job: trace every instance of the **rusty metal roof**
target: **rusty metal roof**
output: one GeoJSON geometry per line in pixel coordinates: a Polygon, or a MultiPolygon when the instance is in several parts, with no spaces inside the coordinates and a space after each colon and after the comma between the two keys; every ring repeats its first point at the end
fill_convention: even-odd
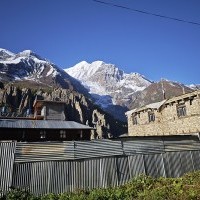
{"type": "Polygon", "coordinates": [[[81,124],[73,121],[68,121],[50,120],[34,120],[10,119],[0,119],[0,128],[7,128],[26,129],[93,129],[93,128],[86,125],[81,124]]]}

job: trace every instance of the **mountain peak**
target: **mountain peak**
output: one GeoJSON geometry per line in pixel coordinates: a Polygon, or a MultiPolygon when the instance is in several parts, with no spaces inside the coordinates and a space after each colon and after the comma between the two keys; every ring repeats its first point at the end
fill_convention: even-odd
{"type": "Polygon", "coordinates": [[[19,53],[21,55],[29,56],[35,54],[33,51],[29,50],[25,50],[19,53]]]}
{"type": "Polygon", "coordinates": [[[34,57],[38,59],[39,60],[45,61],[47,60],[43,58],[34,52],[30,50],[25,50],[23,51],[19,53],[18,52],[18,56],[27,57],[34,57]]]}
{"type": "Polygon", "coordinates": [[[10,57],[16,55],[10,51],[6,50],[7,49],[0,48],[0,56],[5,56],[10,57]]]}
{"type": "Polygon", "coordinates": [[[93,65],[100,65],[105,64],[105,62],[98,60],[91,63],[93,65]]]}
{"type": "Polygon", "coordinates": [[[126,106],[131,99],[131,95],[136,92],[144,89],[152,83],[141,75],[137,73],[130,73],[132,74],[125,73],[121,70],[114,64],[108,64],[100,60],[89,63],[81,62],[74,66],[65,70],[68,74],[82,82],[83,85],[87,88],[94,98],[96,103],[97,104],[107,109],[109,105],[110,106],[117,105],[121,105],[126,106]]]}

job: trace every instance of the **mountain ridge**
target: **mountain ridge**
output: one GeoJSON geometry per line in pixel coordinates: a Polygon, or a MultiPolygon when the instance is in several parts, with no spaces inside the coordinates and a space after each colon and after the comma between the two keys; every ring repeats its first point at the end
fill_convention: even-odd
{"type": "Polygon", "coordinates": [[[68,89],[72,91],[76,91],[83,94],[89,98],[106,112],[113,116],[114,118],[125,122],[126,118],[124,113],[130,109],[161,100],[163,95],[163,87],[164,85],[166,99],[168,98],[182,94],[184,92],[189,92],[200,87],[198,84],[188,87],[181,83],[162,79],[160,82],[153,82],[149,80],[144,76],[136,72],[126,73],[115,65],[103,62],[98,60],[90,63],[83,61],[70,68],[64,70],[58,67],[58,66],[30,50],[25,50],[16,54],[4,49],[0,48],[0,82],[10,82],[16,85],[36,87],[36,89],[41,88],[52,88],[50,89],[59,88],[68,89]]]}
{"type": "MultiPolygon", "coordinates": [[[[68,74],[77,79],[86,87],[88,88],[90,93],[95,97],[95,95],[102,95],[106,96],[106,95],[111,97],[112,105],[119,105],[126,106],[126,98],[129,99],[129,95],[134,92],[142,90],[152,83],[146,78],[138,73],[132,73],[128,74],[121,70],[114,64],[108,64],[102,61],[95,61],[91,63],[87,63],[86,61],[82,61],[74,66],[65,70],[68,74]],[[124,97],[124,101],[120,102],[119,103],[119,99],[122,95],[124,97]]],[[[96,99],[97,103],[100,99],[96,99]]]]}
{"type": "Polygon", "coordinates": [[[88,94],[87,89],[80,84],[80,82],[75,79],[68,74],[62,69],[53,63],[44,58],[43,58],[30,50],[26,50],[15,54],[9,51],[4,49],[0,49],[0,81],[5,82],[20,82],[21,84],[29,82],[29,83],[36,84],[46,85],[46,87],[62,87],[60,88],[75,90],[81,93],[88,94]]]}

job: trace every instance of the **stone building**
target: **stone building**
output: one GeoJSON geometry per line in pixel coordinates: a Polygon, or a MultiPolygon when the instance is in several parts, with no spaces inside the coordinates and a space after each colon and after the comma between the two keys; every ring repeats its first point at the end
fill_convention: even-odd
{"type": "Polygon", "coordinates": [[[140,136],[163,135],[176,135],[187,134],[200,133],[200,91],[195,91],[195,92],[184,94],[170,99],[155,103],[150,104],[143,107],[134,109],[125,113],[128,119],[128,136],[140,136]]]}

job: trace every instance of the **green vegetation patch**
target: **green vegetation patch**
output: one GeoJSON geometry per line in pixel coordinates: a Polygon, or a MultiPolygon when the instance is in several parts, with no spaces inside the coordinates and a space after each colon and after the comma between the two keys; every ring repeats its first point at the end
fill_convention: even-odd
{"type": "Polygon", "coordinates": [[[196,200],[200,199],[200,170],[195,172],[189,173],[179,178],[164,178],[162,177],[158,178],[154,178],[142,175],[136,178],[124,185],[116,187],[112,187],[104,189],[104,188],[89,190],[79,190],[73,193],[64,193],[56,195],[57,194],[48,194],[43,196],[37,197],[31,194],[26,190],[15,189],[11,189],[7,194],[0,198],[2,200],[164,200],[196,200]]]}

